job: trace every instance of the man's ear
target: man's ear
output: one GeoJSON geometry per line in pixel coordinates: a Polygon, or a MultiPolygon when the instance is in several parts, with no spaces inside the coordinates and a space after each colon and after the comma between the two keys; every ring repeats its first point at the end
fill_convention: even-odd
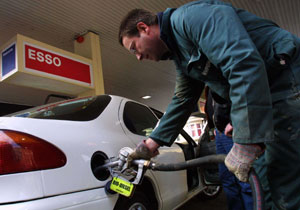
{"type": "Polygon", "coordinates": [[[140,33],[143,32],[144,32],[148,33],[149,29],[149,26],[143,22],[138,22],[137,24],[137,28],[140,33]]]}

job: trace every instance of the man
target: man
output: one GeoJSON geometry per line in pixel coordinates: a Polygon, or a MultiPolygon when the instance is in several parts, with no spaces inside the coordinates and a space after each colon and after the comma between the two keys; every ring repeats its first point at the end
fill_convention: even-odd
{"type": "MultiPolygon", "coordinates": [[[[233,141],[231,137],[232,126],[230,126],[230,103],[227,102],[221,99],[208,88],[206,88],[205,91],[206,99],[205,108],[205,112],[207,117],[208,125],[210,129],[215,129],[215,134],[216,154],[228,154],[233,145],[233,141]],[[227,137],[225,134],[225,128],[227,128],[227,137]]],[[[251,187],[249,183],[242,182],[237,179],[233,174],[229,172],[225,165],[222,163],[218,165],[219,171],[219,177],[223,187],[226,196],[227,204],[229,210],[253,210],[253,203],[251,187]]]]}
{"type": "Polygon", "coordinates": [[[234,144],[225,161],[226,166],[242,181],[247,181],[249,170],[254,160],[266,149],[265,154],[267,166],[268,179],[273,201],[278,209],[298,209],[300,205],[300,169],[299,165],[300,157],[300,40],[271,21],[260,18],[246,11],[232,7],[230,4],[214,0],[210,1],[205,0],[189,3],[177,9],[168,9],[156,15],[144,10],[133,10],[124,18],[120,26],[119,41],[126,49],[135,54],[138,60],[148,59],[156,61],[167,59],[172,59],[177,66],[176,86],[173,98],[159,124],[147,140],[143,141],[130,156],[130,159],[139,158],[150,158],[158,154],[158,148],[163,145],[170,146],[189,117],[199,98],[205,84],[221,97],[231,102],[231,118],[233,129],[233,138],[234,144]],[[218,68],[210,69],[211,63],[218,68]]]}

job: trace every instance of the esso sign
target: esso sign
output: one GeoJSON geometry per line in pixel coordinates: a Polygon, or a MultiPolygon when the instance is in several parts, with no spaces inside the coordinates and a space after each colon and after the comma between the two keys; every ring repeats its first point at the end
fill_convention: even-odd
{"type": "Polygon", "coordinates": [[[50,65],[52,65],[52,64],[58,67],[61,66],[61,62],[60,58],[56,57],[52,57],[52,55],[39,51],[32,49],[28,49],[28,58],[34,60],[36,60],[40,62],[44,62],[50,65]]]}
{"type": "Polygon", "coordinates": [[[92,69],[91,64],[85,62],[54,51],[40,46],[34,45],[28,43],[24,43],[24,70],[33,72],[42,75],[55,78],[59,77],[63,79],[66,79],[78,82],[85,85],[92,86],[92,69]]]}

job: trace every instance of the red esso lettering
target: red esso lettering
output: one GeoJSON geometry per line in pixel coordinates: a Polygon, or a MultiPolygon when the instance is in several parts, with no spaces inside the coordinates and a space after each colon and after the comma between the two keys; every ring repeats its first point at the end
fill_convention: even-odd
{"type": "Polygon", "coordinates": [[[44,54],[43,52],[34,50],[32,49],[28,49],[28,55],[29,59],[36,60],[40,62],[45,62],[50,65],[53,64],[58,67],[61,66],[61,60],[57,57],[53,57],[49,54],[44,54]]]}

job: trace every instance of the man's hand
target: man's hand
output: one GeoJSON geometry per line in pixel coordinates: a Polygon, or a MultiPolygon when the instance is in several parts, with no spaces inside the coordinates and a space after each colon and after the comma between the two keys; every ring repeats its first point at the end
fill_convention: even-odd
{"type": "Polygon", "coordinates": [[[242,144],[234,143],[233,146],[227,156],[225,160],[225,165],[227,166],[228,170],[232,172],[239,180],[243,182],[247,182],[249,177],[249,172],[253,162],[258,157],[262,154],[264,150],[258,145],[256,144],[242,144]]]}
{"type": "Polygon", "coordinates": [[[224,134],[229,137],[232,137],[233,128],[231,124],[229,123],[228,123],[225,128],[224,134]]]}
{"type": "Polygon", "coordinates": [[[134,151],[128,155],[127,161],[128,167],[130,167],[132,163],[133,160],[140,159],[150,160],[153,157],[159,154],[158,150],[159,146],[155,141],[150,138],[146,140],[145,140],[138,144],[134,151]]]}

